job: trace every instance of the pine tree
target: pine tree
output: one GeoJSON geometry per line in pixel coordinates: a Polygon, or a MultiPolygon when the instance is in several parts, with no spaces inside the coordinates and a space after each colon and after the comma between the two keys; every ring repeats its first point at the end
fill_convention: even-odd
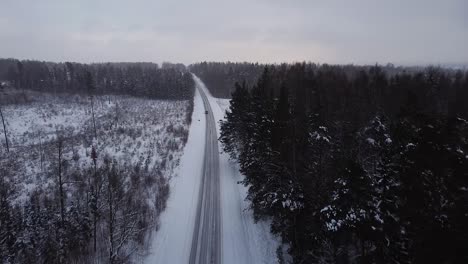
{"type": "MultiPolygon", "coordinates": [[[[273,104],[268,92],[269,86],[271,81],[268,69],[266,67],[264,72],[256,86],[252,89],[251,100],[249,106],[249,112],[244,114],[248,117],[245,128],[246,134],[250,136],[243,144],[244,148],[239,158],[241,170],[246,177],[243,183],[249,187],[248,195],[248,199],[252,200],[254,205],[260,205],[263,199],[262,195],[268,191],[268,186],[265,187],[269,181],[267,178],[271,176],[265,171],[266,164],[271,162],[272,158],[271,140],[273,104]]],[[[257,213],[264,209],[258,206],[256,206],[254,211],[257,213]]]]}
{"type": "Polygon", "coordinates": [[[370,263],[369,255],[369,251],[373,249],[373,245],[370,242],[374,234],[375,226],[373,225],[375,218],[376,209],[372,199],[373,195],[372,179],[359,163],[353,160],[345,160],[339,177],[334,182],[335,185],[330,204],[322,209],[321,213],[325,216],[327,229],[338,234],[344,232],[351,232],[355,234],[358,239],[356,246],[360,246],[355,250],[360,263],[370,263]]]}
{"type": "Polygon", "coordinates": [[[284,86],[282,86],[277,104],[276,105],[274,119],[272,124],[271,145],[271,161],[265,164],[268,185],[264,188],[269,192],[265,194],[264,205],[269,208],[271,212],[270,214],[275,216],[272,223],[272,231],[287,236],[292,233],[291,229],[291,222],[294,222],[294,218],[303,207],[303,191],[297,180],[292,173],[291,145],[293,142],[291,126],[292,122],[288,89],[284,86]]]}
{"type": "Polygon", "coordinates": [[[370,242],[375,246],[375,250],[370,252],[374,261],[378,263],[398,263],[402,258],[404,249],[400,233],[400,224],[398,214],[398,208],[400,204],[398,197],[400,182],[398,173],[399,169],[398,165],[393,162],[395,154],[390,128],[386,117],[378,113],[370,122],[358,135],[359,145],[359,149],[358,158],[371,178],[372,184],[372,190],[371,190],[374,213],[372,221],[373,233],[370,242]]]}
{"type": "Polygon", "coordinates": [[[466,224],[468,221],[468,121],[460,117],[456,117],[448,121],[447,125],[448,139],[447,147],[449,157],[447,166],[451,169],[447,183],[448,192],[450,195],[450,201],[447,215],[450,227],[449,240],[445,242],[450,258],[453,263],[463,263],[468,261],[468,225],[466,224]]]}
{"type": "Polygon", "coordinates": [[[279,152],[283,152],[282,156],[283,160],[286,160],[287,156],[284,149],[283,150],[284,145],[288,143],[289,133],[289,128],[291,117],[289,99],[289,93],[287,88],[283,85],[281,88],[279,98],[276,106],[274,120],[274,128],[272,132],[272,145],[273,149],[279,152]]]}
{"type": "Polygon", "coordinates": [[[236,159],[241,152],[243,152],[243,147],[249,136],[246,128],[248,116],[245,114],[249,112],[250,100],[250,95],[245,83],[244,81],[243,84],[235,83],[235,90],[232,95],[232,99],[230,101],[230,108],[226,112],[226,120],[221,122],[221,131],[220,140],[223,144],[224,151],[228,152],[233,159],[236,159]]]}
{"type": "MultiPolygon", "coordinates": [[[[455,136],[448,136],[447,133],[454,133],[448,129],[446,120],[430,118],[420,114],[416,119],[411,119],[407,122],[401,122],[399,125],[404,132],[402,138],[396,137],[400,153],[395,161],[399,165],[398,172],[401,184],[398,191],[400,207],[399,211],[401,230],[410,261],[414,263],[426,263],[430,261],[443,262],[454,258],[452,240],[453,242],[452,228],[457,225],[450,222],[456,219],[449,216],[455,202],[454,195],[459,187],[451,187],[455,177],[466,175],[466,171],[453,169],[464,167],[460,154],[465,152],[460,145],[462,141],[455,136]],[[414,208],[421,208],[415,212],[414,208]],[[446,140],[452,137],[451,142],[446,140]]],[[[456,211],[463,212],[463,207],[457,207],[456,211]]]]}

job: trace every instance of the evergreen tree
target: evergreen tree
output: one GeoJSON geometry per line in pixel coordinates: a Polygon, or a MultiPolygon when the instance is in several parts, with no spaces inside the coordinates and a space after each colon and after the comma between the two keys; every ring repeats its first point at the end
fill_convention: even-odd
{"type": "Polygon", "coordinates": [[[345,232],[351,232],[358,238],[356,246],[360,245],[356,250],[356,256],[352,257],[359,259],[359,263],[371,263],[370,256],[370,252],[374,246],[370,243],[376,229],[374,222],[377,218],[375,205],[373,203],[373,191],[372,180],[369,175],[358,162],[351,160],[344,161],[341,175],[334,181],[335,185],[330,204],[322,209],[321,211],[325,218],[325,223],[329,231],[339,234],[345,232]]]}
{"type": "Polygon", "coordinates": [[[248,123],[247,119],[250,117],[246,115],[249,111],[250,101],[250,95],[245,83],[245,82],[241,85],[238,83],[235,84],[236,88],[232,95],[232,98],[230,102],[230,108],[226,113],[225,120],[221,122],[221,127],[220,140],[223,144],[223,149],[230,154],[233,159],[237,158],[239,154],[243,152],[244,142],[247,142],[249,136],[247,132],[246,124],[248,123]]]}
{"type": "MultiPolygon", "coordinates": [[[[244,149],[239,157],[242,172],[247,176],[243,182],[248,188],[248,199],[252,200],[254,205],[260,205],[264,195],[268,192],[268,186],[265,190],[262,183],[269,182],[268,177],[271,177],[265,169],[267,164],[271,162],[272,158],[271,139],[272,123],[272,111],[273,103],[267,91],[271,81],[268,69],[266,67],[258,83],[252,90],[249,108],[249,112],[245,113],[248,118],[246,125],[246,135],[251,135],[244,144],[244,149]]],[[[257,213],[266,209],[260,206],[256,206],[254,211],[257,213]]]]}
{"type": "MultiPolygon", "coordinates": [[[[392,66],[353,66],[296,64],[275,66],[264,72],[246,96],[233,95],[231,112],[223,123],[221,140],[232,157],[238,159],[245,178],[243,182],[249,187],[248,196],[257,217],[268,216],[272,219],[272,231],[279,234],[290,247],[290,253],[295,263],[460,263],[466,262],[467,218],[467,134],[465,116],[462,100],[467,81],[467,74],[444,69],[430,68],[423,70],[397,68],[392,66]]],[[[204,75],[214,80],[226,72],[235,75],[235,68],[224,71],[225,64],[200,64],[204,75]]]]}

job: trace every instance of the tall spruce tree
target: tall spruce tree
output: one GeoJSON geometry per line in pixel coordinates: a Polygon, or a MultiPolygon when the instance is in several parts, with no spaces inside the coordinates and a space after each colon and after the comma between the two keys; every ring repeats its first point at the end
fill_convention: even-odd
{"type": "Polygon", "coordinates": [[[223,144],[223,148],[233,159],[237,158],[240,153],[243,152],[243,147],[247,141],[249,136],[247,133],[246,125],[248,116],[245,114],[249,112],[250,100],[250,95],[245,83],[244,81],[242,84],[236,83],[234,92],[233,92],[229,110],[226,113],[225,120],[221,122],[220,140],[223,144]]]}

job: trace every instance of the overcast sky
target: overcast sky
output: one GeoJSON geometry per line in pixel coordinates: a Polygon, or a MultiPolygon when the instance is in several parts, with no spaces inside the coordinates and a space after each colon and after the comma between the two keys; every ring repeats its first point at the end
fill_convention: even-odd
{"type": "Polygon", "coordinates": [[[166,61],[188,63],[200,61],[248,61],[271,62],[309,61],[316,62],[369,64],[367,63],[425,64],[468,63],[468,0],[342,0],[233,0],[229,1],[211,0],[186,1],[128,0],[0,0],[0,57],[57,61],[101,62],[106,61],[146,61],[159,62],[166,61]]]}

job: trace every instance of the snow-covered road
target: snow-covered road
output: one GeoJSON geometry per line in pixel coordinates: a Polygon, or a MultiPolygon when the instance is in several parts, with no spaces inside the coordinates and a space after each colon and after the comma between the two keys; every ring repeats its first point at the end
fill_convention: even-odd
{"type": "MultiPolygon", "coordinates": [[[[211,96],[208,90],[200,79],[193,75],[197,87],[194,101],[195,105],[188,140],[184,150],[177,176],[171,180],[171,192],[167,208],[160,218],[160,229],[154,234],[149,256],[145,259],[145,263],[172,263],[179,264],[190,263],[190,258],[197,218],[197,207],[200,196],[200,184],[203,179],[203,168],[205,155],[207,128],[211,127],[206,122],[215,122],[216,129],[210,138],[217,138],[219,134],[219,121],[223,119],[225,108],[228,104],[226,100],[217,99],[211,96]],[[207,119],[201,93],[206,94],[213,116],[207,119]]],[[[221,240],[215,247],[220,247],[221,258],[212,263],[234,264],[263,263],[276,263],[276,250],[280,241],[269,232],[269,226],[267,222],[262,222],[255,223],[251,212],[245,199],[246,195],[246,188],[238,183],[243,177],[239,172],[237,164],[229,160],[229,156],[221,151],[221,146],[217,144],[218,148],[219,159],[220,217],[221,222],[219,235],[221,240]]]]}
{"type": "Polygon", "coordinates": [[[200,82],[197,82],[197,88],[203,100],[206,117],[206,124],[204,162],[202,174],[202,181],[200,187],[196,219],[192,240],[192,244],[189,262],[191,264],[203,264],[208,263],[217,264],[221,263],[221,230],[220,226],[221,222],[220,218],[221,214],[220,201],[220,177],[219,152],[216,125],[211,106],[205,91],[201,87],[200,82]]]}

